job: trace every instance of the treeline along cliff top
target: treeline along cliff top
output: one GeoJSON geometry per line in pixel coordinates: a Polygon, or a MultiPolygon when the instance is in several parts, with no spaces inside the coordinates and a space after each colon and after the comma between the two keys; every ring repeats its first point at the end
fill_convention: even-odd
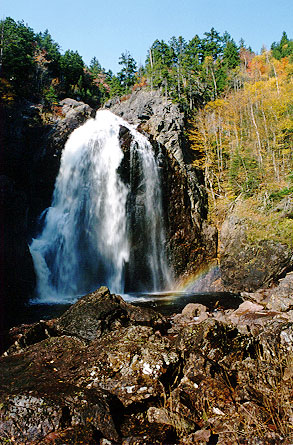
{"type": "MultiPolygon", "coordinates": [[[[8,17],[0,22],[0,66],[1,74],[0,93],[2,101],[8,103],[18,98],[23,98],[43,104],[45,107],[49,107],[66,97],[83,100],[96,108],[111,97],[129,94],[133,88],[144,86],[154,89],[161,89],[164,94],[180,104],[185,111],[189,111],[225,95],[232,90],[243,88],[244,83],[251,80],[251,72],[264,55],[270,65],[270,75],[277,77],[280,64],[287,65],[293,62],[293,40],[284,32],[280,41],[272,44],[270,52],[263,49],[262,56],[256,56],[251,48],[247,48],[243,40],[237,45],[228,32],[221,35],[213,28],[201,38],[197,34],[188,42],[182,36],[172,37],[168,43],[162,40],[156,40],[150,47],[144,66],[139,66],[128,51],[121,54],[119,61],[122,69],[116,74],[105,70],[100,64],[97,57],[93,57],[88,67],[77,51],[69,50],[62,53],[59,44],[54,41],[48,30],[36,34],[29,26],[8,17]]],[[[259,73],[263,74],[260,66],[259,73]]]]}

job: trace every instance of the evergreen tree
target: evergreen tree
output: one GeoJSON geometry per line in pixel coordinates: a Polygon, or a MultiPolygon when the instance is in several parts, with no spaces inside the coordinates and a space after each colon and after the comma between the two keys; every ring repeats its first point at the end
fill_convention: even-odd
{"type": "Polygon", "coordinates": [[[170,70],[173,64],[174,60],[174,53],[172,48],[162,40],[156,40],[151,47],[148,55],[146,61],[146,71],[149,78],[150,83],[151,87],[158,88],[165,87],[165,92],[168,91],[168,87],[170,79],[170,70]]]}
{"type": "Polygon", "coordinates": [[[125,90],[121,84],[119,77],[113,75],[110,80],[109,82],[110,90],[110,97],[114,97],[123,95],[125,90]]]}
{"type": "Polygon", "coordinates": [[[39,33],[36,37],[38,44],[40,49],[44,50],[46,54],[45,56],[48,61],[48,66],[50,73],[54,78],[60,76],[61,67],[60,66],[61,57],[60,48],[59,44],[54,41],[51,36],[47,28],[44,33],[39,33]]]}
{"type": "Polygon", "coordinates": [[[206,37],[205,38],[201,40],[201,62],[203,62],[207,56],[210,56],[215,60],[222,55],[223,46],[222,43],[222,39],[219,33],[213,28],[211,28],[210,32],[203,33],[206,37]]]}
{"type": "Polygon", "coordinates": [[[0,22],[1,38],[1,76],[9,82],[18,95],[26,97],[30,95],[33,96],[34,92],[32,85],[34,81],[34,77],[36,68],[36,63],[34,59],[35,45],[36,47],[35,35],[32,29],[28,27],[22,22],[16,22],[11,18],[9,17],[0,22]]]}
{"type": "Polygon", "coordinates": [[[286,32],[283,32],[280,42],[274,42],[271,46],[272,54],[275,59],[280,60],[280,59],[285,57],[289,57],[292,62],[293,58],[293,40],[288,38],[286,32]]]}
{"type": "Polygon", "coordinates": [[[61,56],[61,61],[60,63],[62,71],[62,79],[64,87],[64,94],[67,95],[71,93],[75,88],[80,80],[80,78],[83,78],[84,70],[85,66],[81,56],[75,51],[67,50],[63,56],[61,56]]]}
{"type": "Polygon", "coordinates": [[[89,69],[90,73],[94,76],[96,77],[97,76],[104,71],[101,65],[96,57],[93,57],[90,62],[89,69]]]}
{"type": "Polygon", "coordinates": [[[124,92],[128,92],[135,82],[135,74],[137,66],[136,62],[133,57],[132,57],[128,51],[127,51],[123,53],[122,53],[119,59],[119,64],[123,66],[122,67],[121,71],[118,73],[118,77],[123,88],[124,88],[124,92]]]}
{"type": "Polygon", "coordinates": [[[183,63],[185,69],[188,74],[193,74],[199,71],[199,67],[200,63],[199,61],[199,57],[201,50],[201,40],[198,35],[195,35],[187,44],[185,48],[183,63]]]}
{"type": "Polygon", "coordinates": [[[232,69],[236,68],[239,64],[240,63],[239,50],[235,42],[230,35],[226,32],[225,32],[223,36],[224,47],[223,48],[223,61],[226,66],[228,69],[232,69]]]}

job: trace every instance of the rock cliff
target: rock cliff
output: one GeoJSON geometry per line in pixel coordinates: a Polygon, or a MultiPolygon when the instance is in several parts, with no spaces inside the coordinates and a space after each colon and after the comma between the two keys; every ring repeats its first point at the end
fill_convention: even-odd
{"type": "Polygon", "coordinates": [[[32,261],[28,247],[28,242],[39,215],[50,203],[56,177],[59,167],[61,153],[65,142],[70,133],[92,115],[93,111],[89,106],[70,99],[66,99],[60,103],[60,108],[54,118],[47,116],[39,105],[26,102],[0,108],[0,145],[1,149],[0,176],[0,209],[1,277],[0,296],[1,314],[0,327],[13,323],[13,312],[15,308],[24,304],[34,291],[35,283],[35,276],[32,261]]]}
{"type": "MultiPolygon", "coordinates": [[[[155,92],[143,90],[137,90],[126,100],[121,101],[117,99],[109,101],[105,106],[111,111],[137,127],[137,129],[146,135],[152,144],[161,171],[161,175],[167,242],[167,248],[171,264],[177,277],[194,272],[211,259],[216,257],[217,243],[217,231],[206,223],[207,211],[207,197],[202,174],[192,166],[192,154],[185,136],[184,115],[180,112],[179,107],[155,92]]],[[[129,136],[124,132],[121,138],[125,152],[129,149],[130,141],[129,136]]]]}
{"type": "Polygon", "coordinates": [[[223,285],[231,291],[240,292],[244,291],[248,292],[252,292],[262,288],[267,288],[277,283],[278,279],[283,276],[291,270],[293,265],[292,261],[293,255],[292,243],[290,239],[292,234],[286,239],[284,235],[280,236],[278,233],[278,225],[285,223],[286,216],[278,216],[274,219],[273,223],[275,227],[272,227],[270,219],[271,214],[264,211],[256,213],[249,213],[247,202],[238,200],[231,208],[222,226],[220,233],[220,245],[219,252],[221,275],[223,285]]]}

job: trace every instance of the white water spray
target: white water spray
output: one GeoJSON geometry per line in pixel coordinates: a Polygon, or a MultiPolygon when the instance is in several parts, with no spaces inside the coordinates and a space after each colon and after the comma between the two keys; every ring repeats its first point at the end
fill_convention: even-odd
{"type": "MultiPolygon", "coordinates": [[[[96,118],[90,120],[73,132],[67,142],[62,155],[60,170],[56,181],[52,204],[47,210],[42,233],[32,241],[30,248],[37,276],[37,296],[40,301],[66,301],[89,292],[101,285],[107,285],[114,293],[123,293],[126,274],[136,276],[139,284],[141,274],[146,274],[148,278],[148,290],[153,291],[170,284],[171,280],[165,254],[165,240],[160,181],[157,167],[152,148],[148,140],[130,125],[107,110],[97,112],[96,118]],[[139,197],[132,207],[132,212],[128,211],[132,190],[131,179],[128,183],[123,182],[118,172],[124,155],[119,143],[119,131],[122,126],[127,127],[133,136],[130,151],[130,172],[133,168],[132,158],[136,158],[140,169],[139,197]],[[133,239],[131,230],[138,222],[145,232],[143,245],[144,267],[141,271],[132,259],[133,239]]],[[[142,249],[137,251],[142,255],[142,249]]]]}

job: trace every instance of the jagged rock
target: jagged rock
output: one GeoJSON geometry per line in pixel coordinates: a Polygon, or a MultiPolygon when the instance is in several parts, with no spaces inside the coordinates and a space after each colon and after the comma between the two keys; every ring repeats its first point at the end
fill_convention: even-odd
{"type": "Polygon", "coordinates": [[[170,346],[169,340],[159,334],[154,334],[152,328],[141,326],[131,326],[110,333],[102,337],[100,341],[95,341],[89,346],[88,355],[91,365],[87,370],[86,379],[87,383],[87,387],[100,387],[117,396],[124,406],[128,406],[134,403],[141,402],[161,396],[163,389],[163,385],[161,381],[168,369],[176,368],[179,363],[179,355],[170,346]]]}
{"type": "Polygon", "coordinates": [[[187,420],[175,413],[170,411],[165,408],[149,407],[147,414],[149,422],[151,423],[155,422],[173,426],[181,429],[182,432],[187,433],[194,430],[196,426],[194,422],[187,420]]]}
{"type": "Polygon", "coordinates": [[[293,325],[282,320],[282,314],[252,329],[258,319],[252,319],[246,331],[240,329],[243,318],[255,313],[261,318],[266,311],[261,305],[245,301],[236,311],[225,311],[226,323],[216,320],[217,313],[207,313],[201,305],[188,305],[181,315],[190,321],[195,314],[204,313],[208,318],[202,322],[182,324],[176,332],[158,332],[158,322],[151,312],[146,318],[142,309],[138,312],[119,297],[111,294],[105,287],[85,297],[58,320],[42,323],[55,329],[52,336],[33,344],[47,333],[37,324],[32,327],[31,334],[25,327],[14,333],[19,342],[24,335],[23,348],[0,359],[0,436],[9,439],[14,435],[16,443],[52,440],[66,438],[73,443],[102,440],[128,444],[159,443],[206,443],[215,439],[222,444],[233,443],[234,438],[243,433],[248,441],[254,438],[265,441],[273,438],[282,443],[279,434],[270,425],[288,425],[292,416],[290,405],[292,386],[293,325]],[[281,410],[283,417],[272,417],[281,410]],[[255,431],[255,421],[260,427],[255,431]],[[240,326],[234,321],[238,318],[240,326]]]}
{"type": "Polygon", "coordinates": [[[266,291],[265,296],[265,301],[267,309],[279,311],[287,311],[293,309],[293,272],[287,274],[284,278],[280,280],[278,286],[275,287],[266,291]]]}
{"type": "MultiPolygon", "coordinates": [[[[216,256],[217,244],[217,229],[206,223],[207,211],[207,197],[202,174],[192,166],[193,156],[184,133],[184,114],[180,112],[179,107],[157,93],[142,89],[134,92],[126,101],[110,100],[105,106],[113,112],[132,124],[137,125],[138,130],[144,133],[152,144],[160,170],[162,186],[162,194],[166,232],[168,256],[176,277],[180,276],[184,273],[191,273],[202,264],[208,262],[216,256]]],[[[129,182],[130,178],[130,173],[128,165],[129,157],[129,148],[131,139],[125,130],[121,128],[120,137],[124,153],[124,160],[119,171],[124,181],[129,182]]],[[[139,177],[139,169],[132,173],[132,183],[140,184],[139,177]]],[[[139,247],[131,253],[135,256],[135,261],[140,262],[139,247]]],[[[134,237],[138,239],[137,244],[139,246],[139,239],[140,229],[134,227],[134,237]]]]}
{"type": "MultiPolygon", "coordinates": [[[[285,374],[284,367],[288,370],[288,366],[292,359],[292,351],[288,363],[287,358],[288,352],[284,352],[280,361],[281,350],[289,351],[288,346],[292,345],[293,339],[291,334],[292,326],[287,323],[270,322],[254,337],[251,333],[241,334],[236,327],[208,320],[198,325],[185,327],[176,340],[183,349],[185,356],[183,375],[177,387],[173,389],[167,402],[167,406],[172,406],[176,413],[184,419],[188,418],[202,428],[211,429],[219,444],[234,443],[234,438],[245,431],[246,437],[255,437],[254,424],[262,425],[274,422],[268,411],[261,408],[262,404],[279,404],[285,394],[285,404],[290,404],[290,386],[287,379],[282,385],[282,390],[277,394],[275,390],[285,374]],[[243,430],[243,422],[247,423],[243,430]],[[247,417],[249,411],[252,415],[247,417]]],[[[263,428],[257,437],[270,437],[269,429],[263,428]]],[[[289,422],[290,410],[286,409],[284,421],[289,422]]],[[[182,443],[187,443],[194,433],[184,438],[182,443]]],[[[276,438],[280,438],[277,433],[276,438]]]]}
{"type": "Polygon", "coordinates": [[[54,383],[54,393],[47,388],[34,388],[29,392],[13,394],[2,399],[0,411],[0,426],[1,438],[9,440],[13,438],[14,443],[35,443],[45,438],[49,439],[49,435],[55,430],[70,426],[73,427],[80,425],[88,427],[104,436],[115,441],[118,437],[110,412],[106,399],[106,394],[97,391],[83,390],[79,388],[68,385],[58,384],[54,383]]]}
{"type": "Polygon", "coordinates": [[[47,339],[28,348],[22,353],[1,358],[0,413],[0,436],[9,438],[14,436],[18,444],[25,440],[30,443],[45,437],[50,432],[58,428],[62,428],[69,426],[89,424],[108,438],[116,440],[117,435],[109,409],[109,395],[99,389],[90,390],[75,386],[73,382],[74,371],[78,363],[78,359],[85,351],[85,346],[79,340],[62,336],[64,337],[47,339]],[[62,368],[68,372],[62,375],[62,368]]]}
{"type": "Polygon", "coordinates": [[[64,116],[64,119],[58,120],[57,125],[53,130],[54,136],[54,141],[59,143],[60,137],[63,142],[64,138],[67,139],[69,135],[73,130],[77,128],[88,119],[95,116],[95,111],[88,105],[82,102],[67,98],[61,101],[59,106],[63,107],[61,111],[64,116]]]}
{"type": "Polygon", "coordinates": [[[164,317],[152,310],[139,308],[125,302],[119,295],[111,294],[108,288],[102,287],[96,291],[81,298],[62,315],[56,322],[56,330],[67,335],[74,335],[87,341],[91,341],[112,330],[128,325],[132,323],[137,325],[152,326],[157,329],[166,329],[168,322],[164,317]]]}
{"type": "Polygon", "coordinates": [[[10,355],[22,352],[26,348],[43,340],[52,336],[57,336],[58,334],[53,322],[51,321],[44,321],[42,320],[31,325],[23,325],[10,329],[7,341],[8,349],[4,352],[4,356],[10,355]]]}
{"type": "Polygon", "coordinates": [[[166,99],[156,91],[151,92],[146,90],[138,90],[130,96],[128,100],[120,102],[111,100],[104,105],[114,113],[120,116],[133,125],[140,125],[140,128],[150,134],[172,154],[180,165],[184,168],[189,155],[183,135],[184,118],[177,105],[166,99]]]}

